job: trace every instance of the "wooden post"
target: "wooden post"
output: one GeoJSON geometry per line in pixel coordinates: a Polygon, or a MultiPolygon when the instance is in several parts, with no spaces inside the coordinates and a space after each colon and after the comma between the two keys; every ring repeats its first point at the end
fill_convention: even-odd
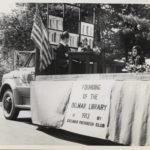
{"type": "MultiPolygon", "coordinates": [[[[47,2],[47,31],[49,28],[49,4],[47,2]]],[[[49,32],[48,30],[48,34],[49,36],[49,32]]]]}
{"type": "Polygon", "coordinates": [[[81,5],[79,5],[79,16],[78,29],[79,39],[78,44],[80,42],[81,38],[81,5]]]}
{"type": "Polygon", "coordinates": [[[38,3],[36,3],[36,11],[38,11],[38,3]]]}
{"type": "Polygon", "coordinates": [[[63,17],[64,19],[65,15],[66,4],[63,4],[63,17]]]}
{"type": "Polygon", "coordinates": [[[95,8],[93,8],[93,24],[95,24],[95,8]]]}
{"type": "Polygon", "coordinates": [[[13,50],[13,70],[17,69],[15,67],[15,50],[13,50]]]}

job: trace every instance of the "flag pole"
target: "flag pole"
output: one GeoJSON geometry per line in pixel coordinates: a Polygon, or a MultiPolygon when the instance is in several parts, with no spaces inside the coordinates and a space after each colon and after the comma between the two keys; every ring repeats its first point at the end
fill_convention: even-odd
{"type": "MultiPolygon", "coordinates": [[[[38,75],[39,75],[40,71],[39,70],[40,62],[39,64],[40,60],[39,62],[40,57],[40,53],[38,48],[36,46],[35,48],[36,53],[35,56],[36,61],[35,68],[35,76],[38,75]]],[[[38,3],[36,3],[36,7],[35,16],[37,11],[38,13],[38,3]]]]}
{"type": "Polygon", "coordinates": [[[49,3],[47,3],[47,32],[49,45],[51,47],[49,47],[51,51],[51,57],[53,61],[54,59],[54,52],[52,48],[51,44],[49,40],[49,36],[50,32],[49,34],[49,27],[50,29],[49,24],[49,3]]]}
{"type": "Polygon", "coordinates": [[[47,2],[47,33],[49,45],[50,47],[49,36],[49,4],[47,2]]]}

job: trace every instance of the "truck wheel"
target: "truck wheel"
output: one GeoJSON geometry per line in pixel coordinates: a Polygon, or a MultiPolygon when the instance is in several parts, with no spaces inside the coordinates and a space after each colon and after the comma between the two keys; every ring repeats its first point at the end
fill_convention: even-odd
{"type": "Polygon", "coordinates": [[[10,90],[6,90],[3,96],[2,100],[2,104],[4,116],[5,118],[11,120],[15,120],[17,117],[19,113],[19,110],[16,108],[15,107],[13,94],[11,90],[9,89],[10,90]]]}

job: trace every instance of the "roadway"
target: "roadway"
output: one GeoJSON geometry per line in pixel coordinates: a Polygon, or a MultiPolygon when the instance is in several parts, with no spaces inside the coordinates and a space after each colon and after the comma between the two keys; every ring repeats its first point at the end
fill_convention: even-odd
{"type": "Polygon", "coordinates": [[[117,145],[117,144],[107,141],[85,136],[80,135],[73,133],[68,132],[63,130],[51,128],[45,128],[39,127],[33,124],[32,125],[31,116],[31,112],[29,111],[21,111],[17,120],[15,121],[6,120],[3,115],[1,104],[0,102],[0,145],[45,145],[49,146],[58,145],[68,146],[79,145],[117,145]]]}

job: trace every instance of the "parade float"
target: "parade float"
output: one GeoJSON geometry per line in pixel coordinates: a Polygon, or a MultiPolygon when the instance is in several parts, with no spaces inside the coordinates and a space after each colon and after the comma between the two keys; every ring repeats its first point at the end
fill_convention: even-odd
{"type": "MultiPolygon", "coordinates": [[[[108,73],[106,68],[105,61],[98,50],[86,52],[77,51],[78,46],[77,42],[85,37],[88,39],[88,43],[93,50],[95,19],[96,15],[95,13],[96,9],[94,6],[92,10],[93,19],[93,23],[82,22],[80,15],[77,17],[79,29],[76,33],[70,33],[69,45],[72,51],[69,54],[69,67],[68,74],[64,75],[59,75],[55,74],[55,70],[50,76],[39,71],[40,55],[38,50],[31,52],[30,56],[25,64],[24,68],[4,75],[1,90],[1,97],[3,104],[4,116],[8,119],[16,119],[20,110],[27,110],[31,109],[32,123],[40,126],[56,128],[87,136],[93,137],[126,145],[144,145],[149,146],[150,144],[150,96],[150,86],[149,65],[143,66],[144,68],[132,66],[125,66],[125,62],[119,64],[123,70],[124,66],[128,72],[129,73],[115,73],[117,65],[113,65],[111,73],[108,73]],[[74,72],[73,66],[73,61],[84,62],[83,72],[74,72]],[[36,63],[33,63],[34,58],[36,63]]],[[[48,24],[49,38],[52,48],[55,48],[59,41],[60,35],[63,31],[65,27],[63,22],[68,9],[66,9],[74,6],[65,4],[64,3],[62,17],[54,16],[52,12],[48,15],[48,24]]],[[[79,15],[81,11],[80,6],[76,5],[75,8],[79,11],[79,15]]]]}

